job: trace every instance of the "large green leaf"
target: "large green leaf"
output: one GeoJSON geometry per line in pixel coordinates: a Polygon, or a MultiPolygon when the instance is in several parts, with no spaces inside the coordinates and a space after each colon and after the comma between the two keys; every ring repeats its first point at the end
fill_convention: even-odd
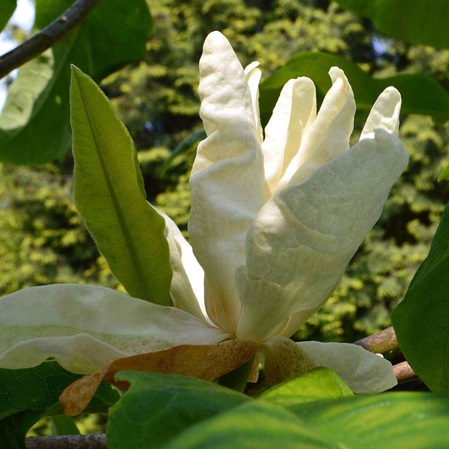
{"type": "Polygon", "coordinates": [[[267,390],[258,397],[277,404],[285,406],[300,403],[310,402],[323,399],[336,398],[353,395],[352,391],[336,373],[329,369],[322,367],[315,369],[281,383],[267,390]]]}
{"type": "Polygon", "coordinates": [[[430,115],[436,121],[441,123],[449,120],[449,94],[433,79],[422,74],[410,75],[401,75],[385,78],[374,78],[365,73],[355,64],[337,56],[318,52],[312,53],[302,53],[295,56],[285,65],[268,78],[261,85],[260,109],[263,123],[267,123],[283,85],[290,79],[305,75],[310,78],[316,83],[318,99],[322,99],[332,84],[328,72],[332,66],[338,66],[345,72],[354,91],[358,110],[369,111],[380,93],[388,86],[394,86],[400,91],[403,101],[402,112],[408,114],[421,114],[430,115]]]}
{"type": "Polygon", "coordinates": [[[368,17],[380,31],[394,37],[399,38],[412,43],[429,45],[441,48],[449,48],[449,29],[448,25],[449,13],[449,2],[446,0],[366,0],[336,0],[340,5],[351,10],[364,17],[368,17]]]}
{"type": "MultiPolygon", "coordinates": [[[[46,415],[60,414],[62,411],[58,399],[63,390],[70,384],[82,376],[67,372],[55,362],[45,362],[37,367],[28,369],[12,370],[0,369],[0,449],[25,449],[25,434],[39,419],[46,415]]],[[[109,406],[118,401],[119,393],[108,384],[102,383],[88,407],[87,412],[106,412],[109,406]]]]}
{"type": "Polygon", "coordinates": [[[17,4],[16,0],[2,0],[0,11],[0,31],[3,30],[13,13],[16,8],[16,4],[17,4]]]}
{"type": "MultiPolygon", "coordinates": [[[[21,164],[40,164],[63,156],[70,147],[69,102],[70,64],[74,63],[97,81],[126,64],[142,57],[145,53],[145,44],[151,29],[151,19],[145,0],[107,0],[100,3],[90,14],[82,25],[72,31],[61,41],[41,56],[26,64],[20,69],[16,80],[10,88],[4,110],[0,116],[0,160],[21,164]]],[[[36,26],[40,30],[71,4],[72,0],[36,0],[36,26]]]]}
{"type": "MultiPolygon", "coordinates": [[[[251,400],[247,397],[234,391],[212,383],[183,376],[123,371],[116,376],[116,380],[131,382],[131,387],[121,400],[112,410],[110,415],[108,435],[108,449],[127,449],[131,448],[148,449],[154,449],[159,448],[190,426],[251,400]]],[[[185,447],[181,444],[178,448],[185,447]]]]}
{"type": "Polygon", "coordinates": [[[396,392],[377,395],[367,395],[296,405],[289,407],[309,428],[313,428],[318,434],[328,438],[334,442],[338,442],[338,447],[348,449],[377,449],[381,448],[396,449],[432,449],[449,447],[449,396],[415,392],[409,393],[396,392]]]}
{"type": "MultiPolygon", "coordinates": [[[[249,402],[191,427],[160,449],[227,449],[231,448],[250,449],[338,449],[343,447],[321,435],[286,409],[271,403],[256,400],[249,402]]],[[[116,449],[124,449],[124,446],[116,449]]]]}
{"type": "Polygon", "coordinates": [[[71,91],[71,118],[73,137],[73,150],[75,161],[75,201],[79,212],[85,220],[88,228],[116,277],[120,280],[130,295],[159,304],[172,305],[169,292],[172,274],[170,265],[168,244],[164,235],[165,221],[146,200],[142,176],[133,142],[129,134],[117,115],[109,101],[92,79],[74,67],[71,91]]]}
{"type": "Polygon", "coordinates": [[[428,256],[419,269],[412,281],[404,299],[392,313],[392,320],[401,350],[414,370],[434,392],[449,392],[449,263],[449,204],[445,210],[440,224],[436,233],[428,256]]]}

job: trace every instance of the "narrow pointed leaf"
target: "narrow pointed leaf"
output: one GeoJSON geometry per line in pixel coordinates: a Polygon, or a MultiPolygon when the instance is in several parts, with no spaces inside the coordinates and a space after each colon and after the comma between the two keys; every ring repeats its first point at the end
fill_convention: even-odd
{"type": "Polygon", "coordinates": [[[78,69],[74,68],[71,91],[71,115],[73,134],[73,149],[75,160],[75,199],[78,210],[83,217],[100,250],[107,260],[112,271],[124,286],[130,295],[162,305],[172,305],[169,291],[172,275],[169,259],[168,244],[164,235],[165,221],[145,199],[143,181],[132,140],[124,126],[120,121],[108,100],[92,80],[78,69]]]}
{"type": "Polygon", "coordinates": [[[316,85],[318,98],[322,100],[330,85],[328,72],[331,67],[336,66],[342,69],[348,78],[354,93],[357,104],[357,110],[368,111],[372,106],[381,92],[388,86],[394,86],[400,91],[402,98],[402,114],[418,114],[429,115],[437,122],[442,123],[449,119],[449,94],[433,79],[423,74],[401,75],[385,78],[373,78],[360,69],[357,65],[338,56],[316,52],[311,53],[302,53],[294,56],[281,68],[263,82],[261,86],[260,109],[263,122],[267,123],[283,85],[290,79],[302,76],[306,76],[312,79],[316,85]]]}
{"type": "Polygon", "coordinates": [[[446,206],[441,222],[435,236],[428,256],[417,272],[411,283],[404,299],[393,312],[392,320],[401,350],[412,367],[432,391],[449,393],[449,299],[448,295],[449,287],[449,206],[446,206]]]}
{"type": "MultiPolygon", "coordinates": [[[[145,0],[108,0],[99,3],[80,26],[76,27],[59,42],[42,55],[20,68],[17,78],[9,89],[8,96],[4,109],[0,115],[0,160],[18,164],[40,164],[62,157],[70,148],[69,102],[70,64],[75,64],[98,81],[119,68],[142,57],[146,52],[145,44],[151,30],[151,18],[145,0]]],[[[34,28],[40,30],[46,26],[74,2],[71,0],[36,0],[36,16],[34,28]]],[[[5,0],[1,0],[1,10],[5,0]]]]}
{"type": "Polygon", "coordinates": [[[445,0],[428,0],[424,2],[420,0],[336,0],[342,7],[347,8],[362,16],[370,19],[380,31],[397,38],[416,44],[423,44],[441,48],[449,48],[449,29],[447,25],[447,20],[449,16],[449,3],[445,0]]]}
{"type": "Polygon", "coordinates": [[[16,0],[2,0],[2,6],[0,9],[0,33],[6,25],[12,15],[13,14],[16,7],[16,0]]]}
{"type": "Polygon", "coordinates": [[[311,428],[324,437],[338,443],[338,448],[351,449],[377,449],[381,448],[396,449],[431,449],[448,447],[449,409],[449,396],[412,392],[396,392],[377,395],[365,395],[311,403],[293,405],[287,408],[292,411],[311,428]]]}
{"type": "Polygon", "coordinates": [[[131,383],[131,387],[110,414],[108,437],[108,448],[113,449],[126,449],[130,448],[151,449],[159,448],[190,426],[251,400],[246,396],[212,383],[178,375],[166,375],[124,371],[116,375],[116,381],[125,381],[131,383]]]}

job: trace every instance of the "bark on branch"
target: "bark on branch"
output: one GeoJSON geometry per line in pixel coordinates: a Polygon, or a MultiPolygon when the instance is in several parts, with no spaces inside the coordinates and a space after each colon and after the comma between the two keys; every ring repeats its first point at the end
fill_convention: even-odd
{"type": "Polygon", "coordinates": [[[75,435],[67,436],[45,437],[30,437],[26,439],[26,448],[29,449],[107,449],[106,434],[96,434],[94,435],[75,435]]]}
{"type": "Polygon", "coordinates": [[[0,56],[0,79],[26,62],[38,56],[57,42],[76,26],[80,24],[92,9],[98,4],[100,0],[77,0],[62,14],[49,25],[39,32],[14,49],[0,56]]]}
{"type": "Polygon", "coordinates": [[[391,326],[387,328],[375,334],[374,334],[353,343],[360,346],[374,353],[378,353],[382,354],[385,358],[390,359],[400,354],[400,350],[394,329],[391,326]]]}

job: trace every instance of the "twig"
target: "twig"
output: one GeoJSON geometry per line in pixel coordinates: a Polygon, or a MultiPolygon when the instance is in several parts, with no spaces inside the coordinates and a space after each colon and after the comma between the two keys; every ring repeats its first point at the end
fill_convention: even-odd
{"type": "Polygon", "coordinates": [[[362,339],[353,343],[363,347],[371,352],[376,353],[382,354],[385,358],[390,359],[399,354],[400,354],[400,351],[396,336],[394,329],[391,326],[377,333],[362,339]]]}
{"type": "Polygon", "coordinates": [[[399,384],[400,383],[401,383],[417,379],[418,377],[408,363],[408,362],[404,361],[393,366],[394,373],[399,384]]]}
{"type": "Polygon", "coordinates": [[[0,56],[0,79],[7,75],[8,73],[24,64],[26,62],[38,56],[53,45],[63,37],[72,29],[79,24],[96,5],[101,0],[77,0],[62,14],[49,25],[39,32],[14,49],[0,56]]]}
{"type": "Polygon", "coordinates": [[[26,448],[29,449],[106,449],[107,447],[106,434],[96,434],[94,435],[75,435],[67,436],[45,437],[30,437],[26,439],[26,448]]]}

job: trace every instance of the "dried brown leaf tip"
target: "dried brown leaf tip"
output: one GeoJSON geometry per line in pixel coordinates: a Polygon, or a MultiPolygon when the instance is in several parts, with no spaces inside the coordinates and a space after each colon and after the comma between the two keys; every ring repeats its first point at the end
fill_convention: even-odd
{"type": "Polygon", "coordinates": [[[200,379],[212,381],[236,369],[255,356],[258,350],[258,344],[252,341],[244,340],[230,340],[212,345],[182,345],[163,351],[141,354],[116,360],[108,367],[95,373],[83,377],[67,387],[59,398],[65,413],[70,416],[75,416],[84,410],[94,395],[101,381],[106,381],[126,390],[128,385],[122,382],[116,382],[114,378],[117,372],[125,370],[131,370],[145,372],[179,374],[200,379]]]}

